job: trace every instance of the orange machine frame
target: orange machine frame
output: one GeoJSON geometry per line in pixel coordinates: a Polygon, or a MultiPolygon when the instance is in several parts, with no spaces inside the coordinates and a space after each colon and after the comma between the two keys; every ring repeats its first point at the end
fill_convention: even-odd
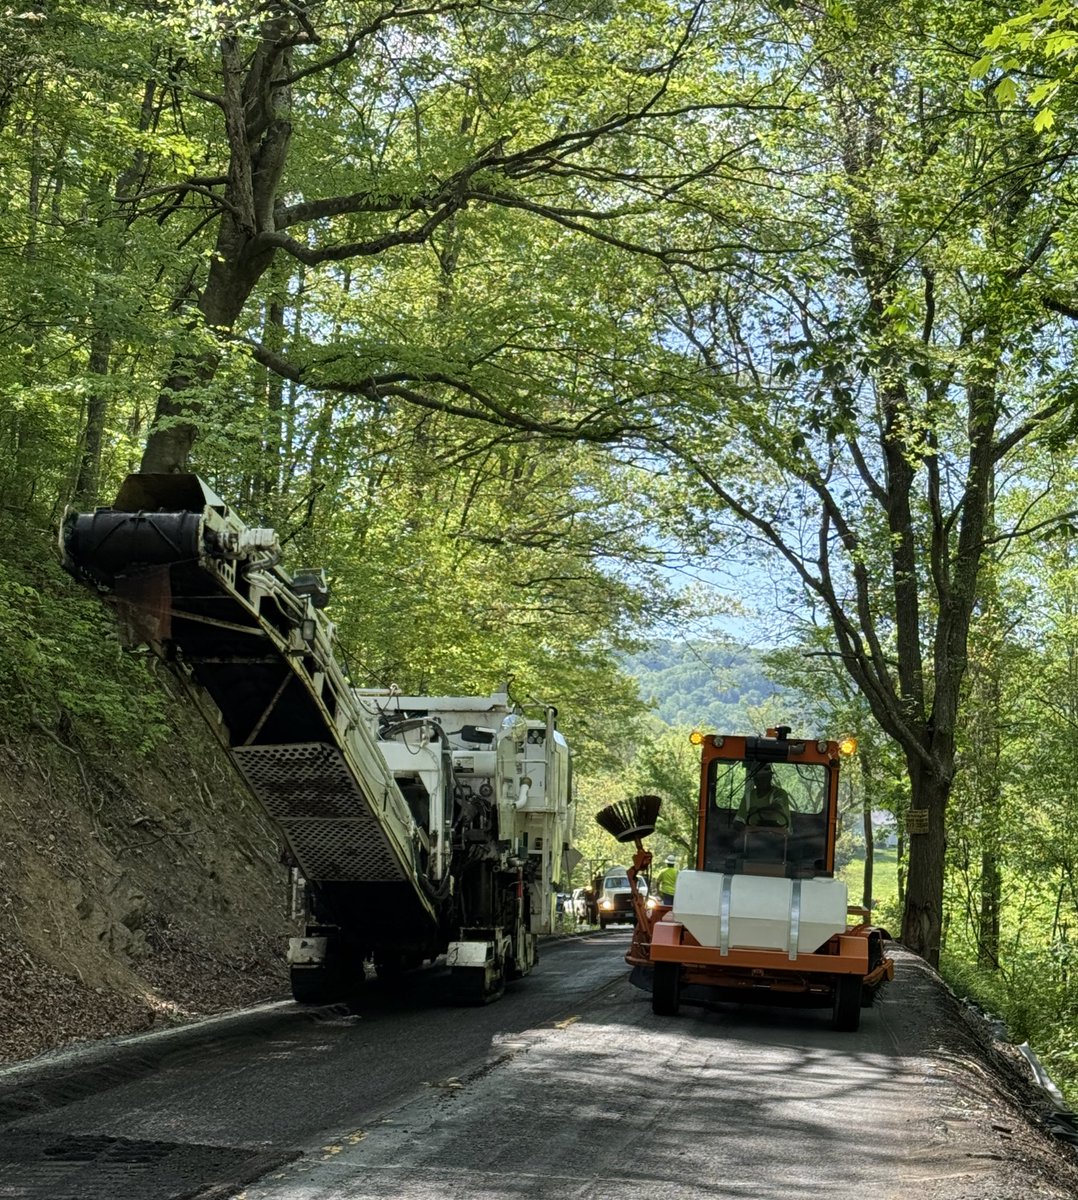
{"type": "MultiPolygon", "coordinates": [[[[791,761],[822,764],[828,768],[827,814],[824,875],[833,876],[835,849],[837,836],[839,748],[836,741],[818,742],[801,739],[793,739],[787,744],[803,748],[797,754],[789,751],[786,758],[772,761],[791,761]]],[[[706,735],[700,743],[701,756],[700,791],[698,806],[697,827],[698,831],[696,869],[705,870],[705,839],[703,834],[708,818],[709,784],[710,764],[717,760],[731,762],[746,761],[747,743],[763,740],[744,736],[706,735]]],[[[768,730],[769,737],[774,738],[775,730],[768,730]]]]}
{"type": "MultiPolygon", "coordinates": [[[[652,857],[638,839],[630,875],[637,921],[626,961],[632,966],[648,966],[657,962],[676,962],[684,967],[684,982],[719,984],[726,988],[760,989],[799,994],[829,990],[836,975],[859,975],[868,987],[893,978],[893,961],[885,957],[870,968],[870,937],[880,932],[867,924],[868,910],[850,905],[848,912],[862,921],[833,937],[815,953],[800,953],[792,960],[786,951],[730,948],[724,955],[717,947],[701,946],[681,924],[671,919],[672,908],[660,905],[649,912],[635,885],[636,875],[649,867],[652,857]]],[[[709,776],[713,761],[788,761],[823,764],[829,769],[823,876],[833,876],[838,817],[839,742],[788,738],[786,758],[748,754],[750,742],[778,740],[776,730],[768,730],[767,740],[733,735],[693,735],[702,752],[695,869],[705,871],[706,827],[710,797],[709,776]]]]}

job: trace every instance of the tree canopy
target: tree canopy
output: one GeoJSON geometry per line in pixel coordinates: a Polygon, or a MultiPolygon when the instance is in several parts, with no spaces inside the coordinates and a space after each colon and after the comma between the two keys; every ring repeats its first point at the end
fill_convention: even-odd
{"type": "MultiPolygon", "coordinates": [[[[643,705],[625,656],[680,622],[691,606],[669,564],[721,560],[743,605],[770,572],[773,636],[840,671],[834,697],[875,724],[871,772],[910,821],[903,929],[907,943],[935,961],[948,940],[956,846],[980,963],[1000,960],[1002,872],[1021,868],[1002,836],[1021,772],[1007,681],[1017,663],[1067,694],[1076,421],[1071,9],[1052,3],[1016,16],[984,2],[690,4],[572,0],[507,8],[484,0],[77,4],[62,1],[4,15],[0,73],[0,328],[0,514],[5,545],[39,544],[67,503],[103,503],[126,472],[197,470],[250,518],[279,527],[292,557],[330,569],[340,636],[358,677],[422,691],[509,688],[522,704],[556,702],[590,763],[678,780],[682,763],[636,721],[643,705]],[[999,722],[972,737],[970,715],[988,710],[999,722]]],[[[35,675],[28,633],[14,575],[5,587],[10,676],[35,675]]],[[[1067,706],[1036,713],[1063,762],[1067,706]]],[[[1069,871],[1071,847],[1059,838],[1051,860],[1069,871]]]]}

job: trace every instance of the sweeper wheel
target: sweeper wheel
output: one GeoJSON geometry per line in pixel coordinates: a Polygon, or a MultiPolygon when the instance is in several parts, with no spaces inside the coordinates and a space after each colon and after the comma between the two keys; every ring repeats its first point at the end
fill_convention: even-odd
{"type": "MultiPolygon", "coordinates": [[[[883,941],[880,932],[874,932],[869,935],[869,975],[882,964],[884,958],[883,941]]],[[[871,1008],[876,1001],[881,991],[886,978],[885,976],[871,986],[866,985],[862,986],[861,1003],[861,1008],[871,1008]]]]}
{"type": "Polygon", "coordinates": [[[832,1025],[835,1030],[843,1032],[854,1032],[859,1028],[861,1011],[862,976],[853,974],[836,976],[835,982],[832,1025]]]}
{"type": "Polygon", "coordinates": [[[679,963],[659,962],[653,966],[652,999],[653,1012],[657,1015],[672,1016],[678,1014],[680,1002],[680,983],[681,969],[679,963]]]}

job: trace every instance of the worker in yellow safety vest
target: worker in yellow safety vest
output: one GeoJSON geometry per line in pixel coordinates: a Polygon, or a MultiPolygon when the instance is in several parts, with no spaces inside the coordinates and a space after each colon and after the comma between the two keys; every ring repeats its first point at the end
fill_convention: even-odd
{"type": "Polygon", "coordinates": [[[675,856],[671,854],[666,857],[665,864],[655,877],[655,884],[659,892],[660,902],[665,905],[673,904],[678,869],[675,856]]]}

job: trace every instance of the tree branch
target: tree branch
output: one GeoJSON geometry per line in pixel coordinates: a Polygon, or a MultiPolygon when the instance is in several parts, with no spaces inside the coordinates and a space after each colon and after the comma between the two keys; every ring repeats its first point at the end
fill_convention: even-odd
{"type": "Polygon", "coordinates": [[[366,376],[359,379],[331,378],[319,375],[314,369],[300,366],[250,339],[244,339],[256,360],[283,378],[315,390],[375,398],[395,396],[417,407],[504,428],[509,427],[562,440],[582,441],[594,444],[610,444],[625,439],[639,438],[650,432],[651,426],[616,421],[606,424],[591,416],[577,421],[561,420],[545,420],[529,417],[498,401],[468,381],[440,372],[413,372],[403,371],[366,376]],[[445,387],[474,402],[469,405],[459,404],[418,391],[414,385],[445,387]]]}

